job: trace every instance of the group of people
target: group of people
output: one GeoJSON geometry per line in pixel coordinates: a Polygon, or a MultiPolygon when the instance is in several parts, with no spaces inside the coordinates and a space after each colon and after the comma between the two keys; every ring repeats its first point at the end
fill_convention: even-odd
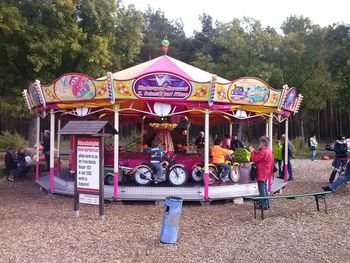
{"type": "MultiPolygon", "coordinates": [[[[274,145],[273,146],[273,150],[274,162],[277,167],[278,176],[278,178],[283,179],[284,179],[285,155],[285,134],[283,134],[280,139],[276,140],[274,145]]],[[[288,180],[291,181],[293,180],[293,171],[291,163],[291,159],[294,158],[294,151],[293,146],[289,140],[288,142],[288,150],[287,148],[288,153],[287,170],[288,176],[288,180]]]]}
{"type": "Polygon", "coordinates": [[[8,172],[7,180],[13,182],[14,182],[15,178],[24,177],[24,176],[27,172],[29,169],[27,163],[24,149],[17,150],[15,147],[10,146],[7,150],[5,156],[5,165],[8,172]]]}
{"type": "MultiPolygon", "coordinates": [[[[279,166],[277,170],[280,178],[284,178],[284,166],[285,160],[284,155],[285,147],[285,135],[281,135],[281,140],[277,140],[273,148],[273,153],[270,149],[270,139],[264,136],[260,137],[259,142],[259,149],[254,149],[253,145],[248,147],[251,155],[251,161],[255,163],[256,167],[256,179],[260,196],[268,196],[267,181],[273,174],[275,165],[279,166]]],[[[224,182],[227,180],[230,172],[230,166],[225,161],[226,156],[234,154],[235,150],[245,147],[243,143],[238,139],[236,134],[232,138],[226,135],[224,139],[216,139],[211,149],[212,161],[217,167],[222,169],[221,178],[224,182]]],[[[292,166],[290,160],[294,155],[292,144],[288,141],[288,160],[287,164],[288,174],[288,181],[293,180],[292,166]]],[[[204,132],[201,132],[195,143],[197,147],[197,153],[202,155],[204,150],[204,132]]],[[[269,209],[269,203],[267,199],[262,201],[261,205],[263,209],[269,209]]]]}

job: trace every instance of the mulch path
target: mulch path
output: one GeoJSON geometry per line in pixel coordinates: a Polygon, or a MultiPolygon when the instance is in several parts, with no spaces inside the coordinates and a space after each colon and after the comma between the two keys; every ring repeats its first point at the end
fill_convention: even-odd
{"type": "MultiPolygon", "coordinates": [[[[349,262],[350,256],[349,246],[350,242],[349,228],[350,216],[350,189],[346,186],[328,198],[329,214],[316,212],[314,198],[305,198],[293,200],[273,200],[266,219],[262,221],[253,219],[252,204],[246,202],[242,205],[220,202],[203,207],[197,204],[185,204],[181,217],[181,225],[177,245],[166,245],[159,243],[159,237],[162,215],[164,208],[145,203],[134,203],[127,205],[106,204],[106,218],[104,222],[98,221],[98,207],[82,205],[80,212],[81,216],[77,221],[72,218],[73,201],[71,197],[48,194],[40,191],[31,178],[13,183],[9,183],[4,178],[0,178],[0,262],[260,262],[349,262]]],[[[283,193],[292,193],[314,191],[319,191],[327,180],[330,172],[331,161],[293,160],[295,180],[289,184],[283,193]]]]}

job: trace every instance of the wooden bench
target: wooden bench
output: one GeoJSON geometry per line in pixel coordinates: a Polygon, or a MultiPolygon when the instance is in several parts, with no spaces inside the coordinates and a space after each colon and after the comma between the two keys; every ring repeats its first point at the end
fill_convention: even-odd
{"type": "Polygon", "coordinates": [[[307,197],[313,197],[315,198],[317,211],[320,211],[319,201],[322,200],[324,204],[325,209],[324,210],[326,214],[327,212],[326,195],[333,193],[330,191],[327,191],[323,192],[319,192],[305,193],[295,194],[285,195],[277,196],[279,195],[273,196],[262,197],[260,196],[244,197],[244,200],[250,201],[254,202],[253,206],[254,210],[254,218],[256,218],[256,210],[259,209],[261,210],[261,220],[265,219],[264,218],[264,210],[262,206],[262,200],[281,199],[293,199],[307,197]]]}

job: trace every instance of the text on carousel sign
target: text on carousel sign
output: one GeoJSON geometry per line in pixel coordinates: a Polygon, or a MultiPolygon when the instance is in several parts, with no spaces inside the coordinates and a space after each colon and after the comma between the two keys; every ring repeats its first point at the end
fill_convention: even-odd
{"type": "Polygon", "coordinates": [[[191,93],[192,89],[191,84],[186,80],[178,76],[168,73],[155,73],[147,75],[141,77],[136,80],[133,85],[133,90],[136,96],[140,98],[146,98],[153,99],[151,98],[162,99],[184,99],[188,97],[191,93]]]}

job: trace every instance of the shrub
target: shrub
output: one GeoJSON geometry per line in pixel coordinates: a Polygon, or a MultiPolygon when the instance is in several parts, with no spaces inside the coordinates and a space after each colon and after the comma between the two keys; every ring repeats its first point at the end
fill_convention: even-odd
{"type": "Polygon", "coordinates": [[[16,132],[4,131],[0,133],[0,149],[6,149],[9,147],[23,148],[27,147],[28,143],[23,137],[16,132]]]}

